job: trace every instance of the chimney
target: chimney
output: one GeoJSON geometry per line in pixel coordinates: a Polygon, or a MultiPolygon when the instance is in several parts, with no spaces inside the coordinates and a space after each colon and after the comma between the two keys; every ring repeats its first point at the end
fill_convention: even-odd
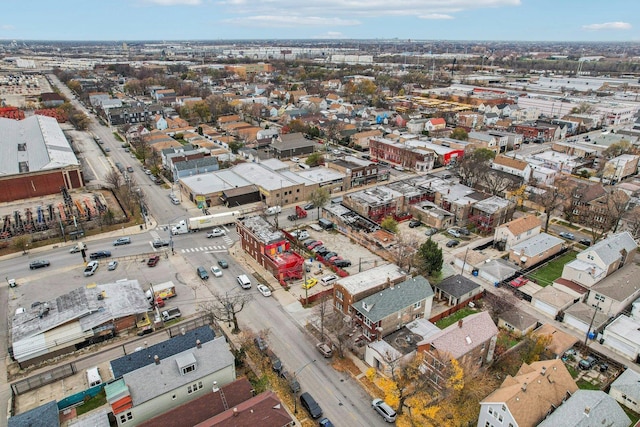
{"type": "Polygon", "coordinates": [[[201,343],[201,342],[198,338],[196,341],[196,346],[199,350],[200,349],[202,348],[201,343]]]}
{"type": "Polygon", "coordinates": [[[155,354],[154,359],[156,365],[160,365],[160,360],[158,356],[156,355],[155,354]]]}
{"type": "Polygon", "coordinates": [[[462,328],[463,324],[463,319],[460,319],[458,322],[458,327],[461,328],[462,328]]]}
{"type": "Polygon", "coordinates": [[[590,411],[590,407],[588,406],[586,406],[584,410],[584,415],[588,417],[589,417],[590,411]]]}
{"type": "Polygon", "coordinates": [[[238,416],[238,412],[237,407],[234,407],[233,410],[233,415],[234,417],[238,416]]]}
{"type": "Polygon", "coordinates": [[[545,376],[546,371],[546,367],[544,365],[541,370],[541,375],[544,376],[545,376]]]}
{"type": "Polygon", "coordinates": [[[527,387],[527,383],[525,381],[522,386],[522,391],[525,392],[527,387]]]}

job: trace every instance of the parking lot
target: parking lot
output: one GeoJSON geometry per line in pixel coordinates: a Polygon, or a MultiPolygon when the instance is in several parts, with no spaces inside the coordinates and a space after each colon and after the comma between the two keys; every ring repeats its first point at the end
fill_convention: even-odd
{"type": "MultiPolygon", "coordinates": [[[[463,235],[459,237],[455,237],[451,235],[445,230],[439,230],[431,236],[431,239],[436,242],[443,251],[443,255],[447,253],[451,254],[458,252],[459,248],[466,246],[479,236],[471,233],[467,236],[463,235]],[[455,240],[459,242],[458,246],[451,247],[447,247],[447,242],[451,241],[455,240]]],[[[399,234],[408,239],[415,239],[415,240],[419,246],[426,241],[429,237],[424,233],[428,230],[432,228],[431,227],[423,225],[413,228],[409,227],[409,221],[404,221],[398,225],[399,234]]],[[[457,229],[460,227],[453,227],[457,229]]]]}

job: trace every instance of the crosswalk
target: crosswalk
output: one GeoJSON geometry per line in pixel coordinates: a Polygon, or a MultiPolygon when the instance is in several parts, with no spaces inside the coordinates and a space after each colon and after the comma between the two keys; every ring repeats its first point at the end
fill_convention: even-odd
{"type": "Polygon", "coordinates": [[[181,253],[185,253],[204,252],[206,253],[211,252],[226,252],[228,248],[224,245],[215,245],[213,246],[209,246],[197,247],[181,249],[180,250],[181,253]]]}

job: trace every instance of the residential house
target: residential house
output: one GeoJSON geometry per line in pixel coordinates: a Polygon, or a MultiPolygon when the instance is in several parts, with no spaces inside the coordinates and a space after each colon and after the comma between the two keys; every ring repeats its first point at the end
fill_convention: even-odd
{"type": "Polygon", "coordinates": [[[177,407],[210,392],[216,386],[221,387],[235,380],[236,375],[234,357],[224,337],[220,337],[204,343],[197,341],[190,349],[162,359],[158,356],[149,355],[149,359],[154,361],[134,371],[124,374],[122,378],[106,385],[105,390],[107,401],[110,405],[118,426],[135,426],[156,416],[161,412],[177,407]]]}
{"type": "Polygon", "coordinates": [[[634,263],[630,263],[597,283],[590,288],[586,303],[591,306],[596,307],[603,313],[611,317],[615,317],[628,307],[640,296],[640,288],[638,280],[640,276],[640,267],[634,263]]]}
{"type": "Polygon", "coordinates": [[[637,372],[630,368],[626,368],[622,374],[611,383],[609,393],[616,401],[636,413],[640,413],[640,373],[637,372]]]}
{"type": "Polygon", "coordinates": [[[359,132],[351,136],[351,141],[354,145],[366,150],[369,148],[369,139],[377,137],[382,137],[382,131],[377,129],[372,130],[359,132]]]}
{"type": "Polygon", "coordinates": [[[516,133],[512,132],[501,131],[493,129],[487,133],[500,137],[502,142],[502,138],[506,138],[506,144],[507,148],[512,150],[516,150],[520,148],[523,142],[523,138],[521,134],[516,133]]]}
{"type": "Polygon", "coordinates": [[[615,234],[607,238],[600,241],[584,250],[577,255],[576,259],[566,264],[563,269],[562,278],[575,282],[587,288],[591,287],[623,266],[632,261],[637,250],[637,245],[630,233],[625,231],[625,232],[615,234]]]}
{"type": "Polygon", "coordinates": [[[485,113],[483,121],[486,126],[489,127],[495,126],[498,121],[499,121],[501,117],[498,113],[490,112],[486,112],[488,113],[485,113]]]}
{"type": "Polygon", "coordinates": [[[293,133],[291,134],[286,134],[280,135],[279,139],[272,142],[271,147],[274,157],[279,159],[288,158],[295,156],[306,156],[314,152],[315,148],[315,141],[306,139],[302,133],[293,133]]]}
{"type": "Polygon", "coordinates": [[[474,225],[478,232],[485,234],[492,234],[496,227],[512,219],[515,208],[515,203],[497,196],[493,196],[471,204],[468,216],[468,222],[474,225]]]}
{"type": "Polygon", "coordinates": [[[494,353],[498,330],[489,313],[485,311],[468,316],[449,326],[441,331],[418,343],[418,351],[425,354],[424,371],[434,385],[439,388],[449,380],[446,374],[446,367],[450,359],[455,359],[462,364],[468,363],[479,366],[492,362],[494,353]]]}
{"type": "Polygon", "coordinates": [[[424,201],[410,206],[410,212],[414,218],[420,218],[421,222],[424,224],[437,229],[445,229],[454,225],[455,221],[455,215],[448,211],[439,207],[435,203],[428,201],[424,201]]]}
{"type": "Polygon", "coordinates": [[[578,331],[583,337],[588,335],[588,332],[600,331],[610,320],[609,316],[594,308],[582,302],[578,302],[570,306],[563,311],[562,323],[578,331]]]}
{"type": "Polygon", "coordinates": [[[458,275],[450,276],[434,286],[435,297],[437,301],[444,301],[451,306],[462,306],[467,304],[480,296],[483,292],[481,285],[459,274],[458,275]]]}
{"type": "Polygon", "coordinates": [[[402,210],[403,196],[401,193],[386,186],[379,186],[343,195],[343,205],[359,214],[360,215],[373,221],[379,223],[385,218],[389,216],[396,217],[402,210]]]}
{"type": "Polygon", "coordinates": [[[347,156],[343,159],[339,159],[326,163],[327,167],[338,171],[345,174],[344,185],[344,190],[349,190],[355,187],[366,185],[382,180],[386,177],[388,180],[388,175],[384,174],[379,174],[379,165],[375,163],[351,156],[347,156]]]}
{"type": "Polygon", "coordinates": [[[139,102],[129,106],[125,106],[118,108],[112,108],[105,111],[106,119],[110,126],[118,126],[126,124],[130,124],[147,123],[151,121],[153,117],[163,113],[163,106],[159,104],[153,104],[149,105],[139,102]]]}
{"type": "Polygon", "coordinates": [[[374,137],[369,140],[370,157],[374,160],[380,162],[386,162],[396,166],[420,172],[428,172],[434,167],[436,155],[432,150],[425,148],[423,143],[415,141],[396,142],[386,138],[374,137]]]}
{"type": "Polygon", "coordinates": [[[416,319],[423,318],[429,318],[434,293],[427,279],[422,276],[415,276],[395,285],[391,285],[379,292],[364,298],[352,304],[354,322],[361,327],[364,335],[370,341],[376,340],[397,330],[416,319]]]}
{"type": "Polygon", "coordinates": [[[65,100],[61,95],[55,92],[50,92],[46,93],[40,93],[40,97],[42,105],[47,108],[54,108],[64,104],[65,100]]]}
{"type": "Polygon", "coordinates": [[[444,130],[446,127],[446,122],[444,118],[430,118],[425,122],[424,126],[424,130],[429,131],[427,132],[432,132],[440,130],[444,130]]]}
{"type": "Polygon", "coordinates": [[[161,414],[141,424],[140,427],[152,427],[161,425],[165,427],[197,426],[218,427],[226,426],[241,427],[286,427],[293,426],[294,422],[277,396],[270,390],[254,396],[255,391],[251,383],[244,377],[221,387],[215,384],[212,391],[182,405],[161,414]]]}
{"type": "Polygon", "coordinates": [[[499,155],[494,158],[491,167],[495,170],[502,171],[521,178],[524,183],[528,183],[531,177],[532,169],[528,162],[504,155],[499,155]]]}
{"type": "Polygon", "coordinates": [[[199,175],[219,170],[219,164],[217,158],[213,156],[208,156],[206,157],[199,158],[177,162],[173,162],[172,174],[173,176],[173,182],[177,182],[178,179],[189,176],[199,175]]]}
{"type": "Polygon", "coordinates": [[[125,134],[125,138],[127,142],[136,142],[141,140],[148,136],[150,132],[143,124],[139,124],[137,125],[133,125],[127,130],[125,134]]]}
{"type": "Polygon", "coordinates": [[[480,132],[474,131],[468,133],[468,137],[467,141],[472,144],[480,148],[484,148],[492,151],[496,153],[500,153],[500,146],[499,148],[498,138],[485,132],[480,132]]]}
{"type": "Polygon", "coordinates": [[[465,111],[467,112],[463,112],[457,113],[457,122],[458,126],[465,128],[472,129],[477,129],[482,128],[485,124],[485,115],[478,112],[465,111]]]}
{"type": "Polygon", "coordinates": [[[344,314],[353,314],[353,310],[352,306],[360,300],[391,286],[399,283],[405,280],[406,274],[402,272],[398,266],[394,264],[385,264],[340,279],[333,285],[333,304],[336,310],[344,314]]]}
{"type": "Polygon", "coordinates": [[[277,279],[282,283],[288,280],[296,280],[302,278],[302,267],[305,259],[291,249],[290,241],[286,239],[282,232],[270,224],[261,216],[255,216],[236,221],[236,225],[242,248],[246,253],[257,261],[262,267],[266,269],[277,279]]]}
{"type": "Polygon", "coordinates": [[[494,243],[500,245],[501,250],[510,250],[512,246],[537,235],[540,234],[542,222],[536,215],[526,215],[512,220],[501,225],[496,228],[494,236],[494,243]]]}
{"type": "Polygon", "coordinates": [[[168,126],[167,121],[164,117],[160,115],[156,115],[154,118],[154,128],[161,131],[167,129],[168,126]]]}
{"type": "Polygon", "coordinates": [[[407,131],[412,134],[421,134],[425,129],[425,125],[428,120],[429,119],[421,118],[411,118],[407,123],[407,131]]]}
{"type": "Polygon", "coordinates": [[[628,177],[636,175],[638,171],[638,164],[640,159],[640,155],[623,154],[607,161],[603,170],[603,179],[605,179],[612,183],[615,182],[619,182],[628,177]]]}
{"type": "Polygon", "coordinates": [[[579,389],[561,359],[555,359],[523,364],[515,376],[507,376],[500,387],[480,402],[480,412],[477,427],[495,426],[502,426],[535,427],[555,408],[559,406],[570,396],[579,389]]]}
{"type": "Polygon", "coordinates": [[[516,244],[511,247],[509,251],[509,260],[523,268],[528,268],[538,264],[555,255],[563,249],[565,241],[555,236],[545,233],[540,233],[516,244]]]}
{"type": "Polygon", "coordinates": [[[232,123],[241,122],[242,120],[239,115],[230,115],[222,116],[218,117],[218,126],[222,128],[224,130],[226,125],[232,123]]]}
{"type": "Polygon", "coordinates": [[[8,427],[60,427],[60,415],[56,400],[54,400],[22,413],[13,415],[7,419],[8,427]]]}
{"type": "Polygon", "coordinates": [[[628,427],[631,421],[624,411],[618,404],[614,398],[600,390],[577,390],[542,422],[537,427],[554,427],[558,426],[569,427],[600,426],[605,425],[609,427],[628,427]]]}
{"type": "Polygon", "coordinates": [[[525,312],[514,308],[514,309],[503,312],[498,317],[498,328],[503,329],[516,336],[523,337],[536,328],[538,324],[537,318],[528,314],[525,312]]]}

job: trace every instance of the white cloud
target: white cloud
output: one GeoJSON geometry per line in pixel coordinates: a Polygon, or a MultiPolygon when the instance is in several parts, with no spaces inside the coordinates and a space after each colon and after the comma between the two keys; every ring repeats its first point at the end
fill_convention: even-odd
{"type": "Polygon", "coordinates": [[[592,31],[609,30],[629,30],[632,28],[631,24],[624,22],[607,22],[609,23],[604,23],[584,25],[582,28],[586,30],[592,31]]]}
{"type": "Polygon", "coordinates": [[[1,25],[0,26],[0,30],[9,31],[14,30],[15,28],[13,25],[5,24],[1,25]]]}
{"type": "Polygon", "coordinates": [[[446,14],[435,14],[434,13],[430,14],[417,16],[421,19],[434,20],[449,20],[454,19],[454,17],[450,15],[446,14]]]}
{"type": "Polygon", "coordinates": [[[197,6],[202,4],[202,0],[143,0],[143,2],[155,5],[164,6],[197,6]]]}
{"type": "Polygon", "coordinates": [[[361,21],[329,17],[305,16],[277,15],[261,15],[259,16],[251,16],[231,19],[224,21],[237,25],[244,25],[264,27],[276,27],[280,28],[287,27],[314,26],[352,26],[359,25],[361,21]]]}
{"type": "Polygon", "coordinates": [[[340,39],[344,38],[344,34],[340,32],[333,31],[329,31],[324,34],[320,34],[311,38],[318,39],[340,39]]]}

